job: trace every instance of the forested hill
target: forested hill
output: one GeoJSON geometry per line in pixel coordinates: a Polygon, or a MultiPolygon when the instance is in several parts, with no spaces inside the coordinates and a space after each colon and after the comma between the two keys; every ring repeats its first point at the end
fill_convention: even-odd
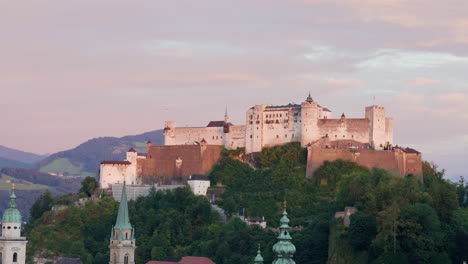
{"type": "Polygon", "coordinates": [[[73,149],[56,153],[51,155],[40,162],[35,168],[42,172],[51,173],[63,173],[67,175],[95,176],[99,168],[100,162],[104,160],[121,160],[125,158],[125,154],[127,150],[133,147],[139,152],[146,152],[146,141],[151,140],[154,145],[159,145],[163,144],[163,132],[161,129],[141,134],[129,136],[125,136],[120,138],[112,137],[102,137],[89,140],[73,149]]]}
{"type": "MultiPolygon", "coordinates": [[[[223,157],[208,175],[213,184],[223,182],[225,191],[218,202],[230,218],[227,224],[223,224],[211,211],[207,198],[193,195],[188,188],[164,192],[151,192],[148,196],[129,202],[129,217],[136,230],[136,263],[145,263],[150,260],[176,260],[184,256],[205,256],[220,264],[252,263],[259,242],[266,263],[272,263],[274,256],[272,248],[277,236],[276,232],[283,209],[283,201],[287,200],[287,210],[290,221],[292,242],[297,248],[294,258],[295,263],[328,264],[381,263],[410,264],[417,263],[460,263],[468,258],[468,185],[462,181],[454,183],[444,179],[444,173],[432,164],[424,162],[422,182],[413,176],[401,177],[377,168],[370,170],[353,162],[340,160],[326,163],[318,169],[313,179],[305,179],[306,150],[298,144],[289,144],[263,150],[250,165],[237,160],[235,151],[223,151],[223,157]],[[269,228],[249,227],[235,215],[243,211],[249,217],[264,216],[269,228]],[[334,219],[335,212],[343,210],[345,206],[354,206],[359,211],[352,215],[349,227],[344,227],[342,219],[334,219]]],[[[109,243],[110,231],[116,218],[118,203],[111,198],[100,194],[95,179],[89,178],[84,181],[79,195],[69,195],[52,198],[46,193],[38,199],[31,211],[31,218],[25,234],[29,241],[27,252],[29,256],[38,255],[80,257],[84,264],[109,264],[109,243]],[[73,205],[77,197],[92,195],[102,198],[88,202],[83,206],[73,205]],[[65,205],[64,210],[50,210],[54,205],[65,205]]]]}

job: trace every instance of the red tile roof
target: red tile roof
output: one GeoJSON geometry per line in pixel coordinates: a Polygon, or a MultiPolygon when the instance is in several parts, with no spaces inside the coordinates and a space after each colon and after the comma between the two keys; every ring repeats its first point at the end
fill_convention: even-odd
{"type": "Polygon", "coordinates": [[[182,264],[216,264],[208,258],[204,257],[199,257],[187,256],[185,257],[184,257],[177,263],[182,264]]]}
{"type": "Polygon", "coordinates": [[[150,261],[145,264],[173,264],[177,262],[175,262],[159,261],[150,261]]]}

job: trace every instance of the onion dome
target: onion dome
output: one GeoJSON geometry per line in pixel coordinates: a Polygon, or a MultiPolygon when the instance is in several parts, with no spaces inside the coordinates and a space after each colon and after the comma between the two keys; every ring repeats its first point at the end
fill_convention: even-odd
{"type": "Polygon", "coordinates": [[[282,218],[280,220],[280,233],[277,238],[278,242],[274,244],[273,249],[277,256],[273,263],[274,264],[295,264],[295,262],[292,258],[294,253],[296,252],[296,248],[291,242],[292,239],[289,233],[289,219],[287,216],[286,206],[286,202],[284,202],[284,209],[282,218]]]}
{"type": "Polygon", "coordinates": [[[18,209],[17,210],[16,200],[16,196],[14,191],[14,187],[13,187],[10,193],[10,197],[9,206],[5,211],[2,218],[2,222],[5,223],[21,223],[22,221],[22,217],[18,209]]]}

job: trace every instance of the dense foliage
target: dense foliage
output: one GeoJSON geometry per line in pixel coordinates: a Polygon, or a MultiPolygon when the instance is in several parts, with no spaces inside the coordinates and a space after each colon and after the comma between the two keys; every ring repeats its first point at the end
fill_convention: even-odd
{"type": "MultiPolygon", "coordinates": [[[[238,152],[226,152],[208,176],[213,183],[221,183],[226,187],[219,204],[230,215],[241,214],[243,207],[247,216],[265,216],[270,227],[277,228],[283,200],[287,200],[289,216],[295,229],[292,233],[293,241],[297,248],[294,258],[297,263],[458,263],[468,258],[468,188],[463,178],[456,184],[443,179],[444,173],[433,164],[424,163],[424,182],[412,176],[399,177],[377,168],[370,170],[348,161],[327,162],[318,170],[314,179],[305,179],[306,151],[297,144],[289,144],[281,147],[268,148],[245,162],[240,161],[238,152]],[[342,210],[346,206],[355,206],[359,211],[350,217],[351,223],[349,227],[344,227],[340,219],[332,220],[336,211],[342,210]]],[[[194,196],[188,189],[178,189],[171,192],[152,192],[148,196],[129,203],[131,222],[135,226],[137,243],[136,258],[137,263],[144,263],[149,260],[175,260],[186,255],[196,255],[209,257],[218,264],[251,263],[256,253],[257,243],[261,245],[265,262],[270,264],[274,257],[271,249],[276,240],[275,230],[248,226],[235,216],[226,224],[221,223],[206,198],[194,196]]],[[[63,196],[52,199],[45,194],[37,202],[31,212],[32,220],[28,226],[28,254],[56,255],[80,257],[84,263],[108,263],[109,255],[108,244],[112,225],[116,218],[118,203],[108,196],[90,201],[83,206],[73,205],[75,196],[63,196]]],[[[89,196],[95,188],[95,182],[88,178],[82,182],[81,196],[89,196]]]]}

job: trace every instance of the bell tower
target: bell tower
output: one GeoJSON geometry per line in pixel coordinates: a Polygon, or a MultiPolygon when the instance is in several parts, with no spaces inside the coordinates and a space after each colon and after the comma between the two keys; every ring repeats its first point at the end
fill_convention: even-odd
{"type": "Polygon", "coordinates": [[[133,227],[130,223],[129,218],[127,198],[126,191],[126,184],[124,180],[122,190],[121,199],[119,207],[118,214],[115,226],[113,226],[111,231],[110,246],[110,264],[136,264],[134,259],[136,246],[135,243],[136,242],[134,234],[135,229],[133,227]]]}
{"type": "Polygon", "coordinates": [[[5,211],[2,218],[2,233],[0,239],[0,248],[1,258],[2,264],[26,264],[26,247],[27,241],[25,237],[21,237],[22,217],[17,207],[16,202],[16,197],[13,185],[10,195],[9,207],[5,211]]]}

